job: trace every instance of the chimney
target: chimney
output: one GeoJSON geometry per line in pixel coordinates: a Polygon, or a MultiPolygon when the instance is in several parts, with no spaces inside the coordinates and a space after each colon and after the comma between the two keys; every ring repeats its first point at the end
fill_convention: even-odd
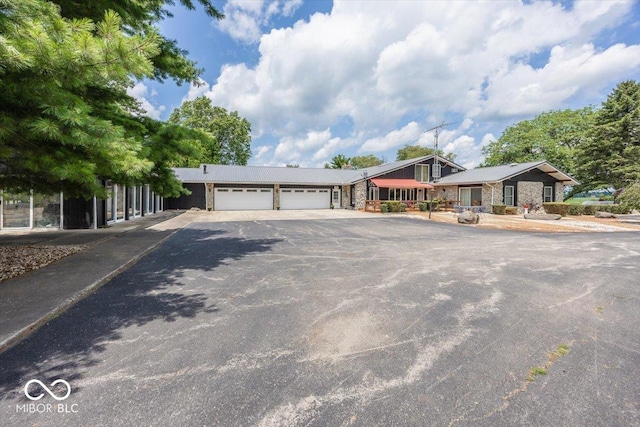
{"type": "Polygon", "coordinates": [[[206,174],[207,174],[207,165],[205,165],[207,164],[203,165],[203,173],[206,174]]]}

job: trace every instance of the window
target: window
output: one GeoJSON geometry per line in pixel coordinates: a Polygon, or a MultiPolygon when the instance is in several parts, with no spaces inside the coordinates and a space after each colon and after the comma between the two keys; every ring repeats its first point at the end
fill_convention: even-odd
{"type": "Polygon", "coordinates": [[[268,189],[264,189],[259,191],[262,193],[268,193],[272,191],[268,189]]]}
{"type": "Polygon", "coordinates": [[[232,192],[243,192],[243,190],[241,189],[232,189],[232,192]]]}
{"type": "Polygon", "coordinates": [[[247,192],[250,193],[256,193],[259,191],[256,189],[247,189],[247,192]]]}
{"type": "Polygon", "coordinates": [[[514,206],[514,186],[505,186],[504,189],[504,201],[505,205],[510,206],[514,206]]]}
{"type": "Polygon", "coordinates": [[[432,174],[433,178],[437,180],[437,179],[441,178],[441,170],[442,166],[438,163],[434,163],[433,165],[433,169],[432,174]]]}
{"type": "Polygon", "coordinates": [[[379,188],[377,187],[369,187],[369,200],[379,200],[379,188]]]}
{"type": "Polygon", "coordinates": [[[415,180],[419,182],[429,182],[429,165],[415,165],[415,180]]]}
{"type": "Polygon", "coordinates": [[[459,195],[462,206],[482,206],[482,187],[463,187],[459,189],[459,195]]]}
{"type": "Polygon", "coordinates": [[[553,187],[551,186],[544,186],[543,193],[543,201],[546,202],[553,202],[553,187]]]}

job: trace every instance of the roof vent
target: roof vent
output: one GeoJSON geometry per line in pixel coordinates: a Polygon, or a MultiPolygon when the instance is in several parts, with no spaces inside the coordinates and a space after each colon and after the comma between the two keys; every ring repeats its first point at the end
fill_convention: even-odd
{"type": "Polygon", "coordinates": [[[206,174],[207,174],[207,165],[205,165],[207,164],[203,165],[203,173],[206,174]]]}
{"type": "Polygon", "coordinates": [[[518,163],[512,163],[508,166],[513,167],[518,166],[518,163]]]}

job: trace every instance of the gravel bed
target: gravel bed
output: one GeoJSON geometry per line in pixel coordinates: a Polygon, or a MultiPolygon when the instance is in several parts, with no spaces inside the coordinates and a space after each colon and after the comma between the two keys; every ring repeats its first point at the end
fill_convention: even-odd
{"type": "Polygon", "coordinates": [[[34,270],[44,267],[67,256],[86,249],[87,245],[56,245],[46,246],[0,246],[0,282],[7,280],[25,273],[34,270]]]}

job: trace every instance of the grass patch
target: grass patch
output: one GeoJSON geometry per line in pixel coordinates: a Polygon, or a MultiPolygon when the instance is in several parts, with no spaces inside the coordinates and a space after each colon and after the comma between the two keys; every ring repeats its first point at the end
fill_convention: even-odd
{"type": "Polygon", "coordinates": [[[561,344],[553,351],[549,353],[548,360],[546,364],[540,367],[533,366],[529,371],[527,378],[527,382],[534,382],[537,377],[543,375],[547,375],[548,371],[552,366],[559,358],[568,354],[569,350],[569,346],[565,344],[561,344]]]}
{"type": "Polygon", "coordinates": [[[535,366],[530,369],[527,379],[530,383],[531,382],[535,381],[536,377],[542,375],[547,375],[547,370],[542,367],[535,367],[535,366]]]}
{"type": "Polygon", "coordinates": [[[602,306],[598,306],[597,308],[596,306],[596,310],[595,308],[597,314],[602,314],[602,313],[604,309],[604,307],[602,306]]]}

